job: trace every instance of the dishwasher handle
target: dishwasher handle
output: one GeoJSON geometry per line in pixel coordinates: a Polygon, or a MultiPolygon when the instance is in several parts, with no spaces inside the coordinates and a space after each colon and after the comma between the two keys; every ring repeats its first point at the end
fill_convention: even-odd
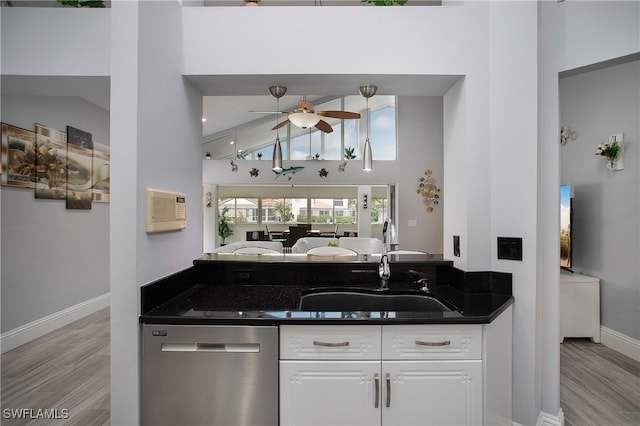
{"type": "Polygon", "coordinates": [[[190,343],[168,343],[162,343],[162,352],[206,352],[229,353],[260,353],[260,344],[256,343],[196,343],[198,342],[190,343]]]}

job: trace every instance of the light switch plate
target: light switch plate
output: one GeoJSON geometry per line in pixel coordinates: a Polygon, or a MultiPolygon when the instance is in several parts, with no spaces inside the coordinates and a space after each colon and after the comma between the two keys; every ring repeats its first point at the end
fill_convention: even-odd
{"type": "Polygon", "coordinates": [[[453,238],[453,252],[454,256],[459,257],[460,257],[460,236],[458,235],[454,235],[453,238]]]}

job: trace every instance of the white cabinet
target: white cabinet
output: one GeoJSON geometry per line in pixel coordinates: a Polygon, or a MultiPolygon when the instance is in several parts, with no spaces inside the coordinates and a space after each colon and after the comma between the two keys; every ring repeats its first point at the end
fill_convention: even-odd
{"type": "Polygon", "coordinates": [[[380,409],[375,406],[377,384],[379,390],[380,361],[280,361],[280,424],[297,426],[310,425],[339,425],[368,426],[380,424],[380,409]],[[374,383],[377,376],[378,384],[374,383]]]}
{"type": "Polygon", "coordinates": [[[382,367],[384,382],[384,398],[382,402],[382,424],[398,426],[430,425],[453,426],[482,424],[482,360],[477,360],[463,361],[382,361],[382,367]]]}
{"type": "Polygon", "coordinates": [[[600,290],[599,286],[600,282],[597,278],[562,271],[560,278],[560,342],[562,343],[565,337],[589,337],[594,343],[600,343],[600,290]]]}
{"type": "Polygon", "coordinates": [[[511,306],[495,322],[501,324],[492,329],[493,324],[431,325],[369,325],[357,326],[281,325],[280,332],[280,425],[309,425],[469,425],[494,424],[511,424],[511,306]],[[488,353],[501,355],[499,361],[487,362],[483,357],[488,353]],[[486,376],[490,372],[501,376],[498,381],[486,376]],[[482,398],[485,389],[493,394],[490,398],[482,398]],[[497,347],[487,352],[486,341],[497,347]],[[495,399],[499,404],[487,405],[495,399]]]}

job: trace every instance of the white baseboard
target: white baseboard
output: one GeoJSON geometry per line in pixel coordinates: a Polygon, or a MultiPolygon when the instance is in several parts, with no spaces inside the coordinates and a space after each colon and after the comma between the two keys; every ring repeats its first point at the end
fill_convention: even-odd
{"type": "Polygon", "coordinates": [[[552,415],[548,413],[540,411],[539,416],[537,421],[536,426],[564,426],[565,423],[563,410],[560,408],[557,416],[552,415]]]}
{"type": "Polygon", "coordinates": [[[8,331],[0,335],[0,353],[4,353],[8,351],[31,341],[48,333],[95,312],[110,305],[110,294],[108,293],[89,300],[88,300],[32,322],[8,331]]]}
{"type": "Polygon", "coordinates": [[[635,360],[640,362],[640,340],[638,340],[603,326],[601,326],[601,343],[635,360]]]}

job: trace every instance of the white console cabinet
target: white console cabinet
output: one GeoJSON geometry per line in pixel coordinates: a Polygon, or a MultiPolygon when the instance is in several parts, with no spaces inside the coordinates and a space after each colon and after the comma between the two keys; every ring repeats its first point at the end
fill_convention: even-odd
{"type": "Polygon", "coordinates": [[[560,278],[560,342],[562,343],[566,337],[587,337],[596,343],[600,343],[600,281],[598,278],[562,271],[560,278]]]}

